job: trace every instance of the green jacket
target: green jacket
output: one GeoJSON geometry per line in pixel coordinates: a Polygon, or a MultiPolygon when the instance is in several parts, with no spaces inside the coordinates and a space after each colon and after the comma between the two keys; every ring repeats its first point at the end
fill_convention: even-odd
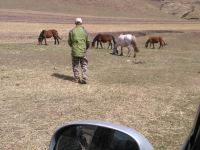
{"type": "Polygon", "coordinates": [[[68,41],[69,46],[72,48],[72,56],[79,57],[84,57],[88,48],[89,48],[90,41],[89,40],[87,31],[80,25],[76,25],[76,27],[75,27],[69,32],[68,41]]]}

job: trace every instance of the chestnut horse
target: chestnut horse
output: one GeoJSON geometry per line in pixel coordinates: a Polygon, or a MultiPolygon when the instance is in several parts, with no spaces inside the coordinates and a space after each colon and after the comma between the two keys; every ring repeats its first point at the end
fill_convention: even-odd
{"type": "Polygon", "coordinates": [[[61,39],[58,35],[58,34],[57,30],[53,29],[49,30],[42,30],[42,32],[40,34],[38,38],[38,45],[41,45],[44,39],[45,41],[45,45],[47,45],[46,38],[50,38],[53,37],[54,39],[54,44],[56,44],[56,42],[59,46],[59,38],[61,41],[61,39]]]}
{"type": "Polygon", "coordinates": [[[95,47],[95,42],[97,42],[97,47],[96,47],[97,49],[100,42],[101,48],[103,48],[102,43],[103,42],[104,43],[109,42],[108,48],[109,50],[110,45],[112,50],[112,40],[114,44],[116,43],[115,40],[114,36],[113,36],[109,34],[97,34],[93,40],[92,43],[92,47],[95,47]]]}
{"type": "Polygon", "coordinates": [[[147,48],[150,42],[150,48],[152,44],[153,46],[153,50],[155,48],[154,44],[156,43],[160,43],[159,50],[162,46],[163,49],[163,46],[167,45],[164,41],[162,37],[158,36],[159,37],[153,36],[155,37],[148,37],[150,38],[146,41],[145,46],[147,48]]]}
{"type": "Polygon", "coordinates": [[[118,50],[117,49],[118,46],[121,46],[121,52],[120,56],[123,56],[123,47],[127,47],[128,48],[128,52],[127,56],[130,57],[130,52],[132,49],[134,53],[133,57],[136,57],[136,52],[139,52],[139,50],[136,43],[136,37],[134,35],[130,34],[120,34],[116,40],[116,45],[115,43],[114,48],[112,54],[114,55],[118,54],[118,50]]]}

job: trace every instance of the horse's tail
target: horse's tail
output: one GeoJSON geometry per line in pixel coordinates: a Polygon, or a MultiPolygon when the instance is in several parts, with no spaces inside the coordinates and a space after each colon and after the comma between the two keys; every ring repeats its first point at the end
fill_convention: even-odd
{"type": "Polygon", "coordinates": [[[164,46],[168,44],[162,39],[162,42],[164,46]]]}
{"type": "Polygon", "coordinates": [[[133,40],[132,43],[133,47],[135,52],[139,52],[139,49],[138,48],[135,40],[133,40]]]}
{"type": "Polygon", "coordinates": [[[136,43],[136,37],[134,36],[132,36],[132,44],[135,52],[139,52],[139,50],[136,43]]]}
{"type": "Polygon", "coordinates": [[[59,35],[58,37],[57,35],[58,39],[62,40],[62,37],[61,39],[59,35]]]}
{"type": "Polygon", "coordinates": [[[139,52],[139,50],[136,43],[135,44],[135,48],[134,46],[135,52],[139,52]]]}

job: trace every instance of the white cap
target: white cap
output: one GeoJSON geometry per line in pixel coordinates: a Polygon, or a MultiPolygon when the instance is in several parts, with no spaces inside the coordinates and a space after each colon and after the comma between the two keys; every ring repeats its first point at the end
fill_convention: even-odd
{"type": "Polygon", "coordinates": [[[75,21],[75,23],[82,23],[82,19],[80,18],[76,18],[75,21]]]}

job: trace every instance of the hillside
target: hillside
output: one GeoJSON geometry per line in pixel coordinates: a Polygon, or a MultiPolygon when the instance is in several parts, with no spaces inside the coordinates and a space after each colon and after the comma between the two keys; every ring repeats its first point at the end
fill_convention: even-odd
{"type": "Polygon", "coordinates": [[[14,0],[16,1],[10,0],[0,0],[0,10],[23,10],[27,10],[43,12],[57,13],[61,13],[69,15],[89,16],[106,17],[119,17],[138,18],[163,19],[161,20],[168,19],[177,19],[196,20],[200,20],[200,0],[122,0],[65,0],[47,0],[49,1],[43,0],[14,0]]]}
{"type": "Polygon", "coordinates": [[[178,18],[183,18],[189,20],[200,20],[200,0],[163,0],[161,5],[161,9],[163,13],[164,12],[175,16],[178,18]]]}
{"type": "Polygon", "coordinates": [[[67,14],[80,15],[88,15],[92,16],[109,17],[107,16],[116,17],[121,17],[142,18],[155,18],[170,19],[174,18],[173,16],[164,12],[161,12],[160,9],[161,1],[159,0],[122,0],[68,0],[48,0],[48,2],[45,0],[14,0],[16,1],[10,0],[0,0],[0,9],[8,9],[25,10],[29,10],[45,12],[62,13],[67,14]]]}

